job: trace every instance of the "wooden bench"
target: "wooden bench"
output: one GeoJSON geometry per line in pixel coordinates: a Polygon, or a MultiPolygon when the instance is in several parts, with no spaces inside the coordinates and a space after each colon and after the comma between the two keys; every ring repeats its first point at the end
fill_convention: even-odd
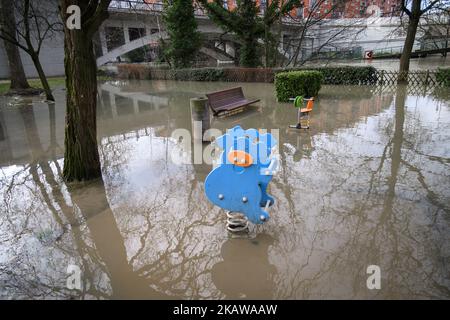
{"type": "Polygon", "coordinates": [[[225,116],[237,113],[243,111],[244,107],[254,103],[260,101],[259,99],[251,100],[246,99],[243,94],[242,87],[238,87],[229,89],[206,94],[208,101],[209,106],[212,111],[214,116],[225,116]]]}

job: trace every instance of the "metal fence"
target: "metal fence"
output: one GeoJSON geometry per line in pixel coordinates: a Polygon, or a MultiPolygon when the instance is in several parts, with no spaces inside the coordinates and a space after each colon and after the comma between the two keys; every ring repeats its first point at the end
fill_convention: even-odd
{"type": "MultiPolygon", "coordinates": [[[[158,1],[150,2],[134,0],[127,0],[123,1],[117,0],[119,1],[111,1],[109,6],[109,10],[115,11],[130,12],[142,12],[147,13],[152,12],[160,14],[163,10],[164,6],[163,1],[158,1]]],[[[197,16],[206,16],[206,14],[202,8],[196,3],[194,3],[194,14],[197,16]]]]}
{"type": "MultiPolygon", "coordinates": [[[[175,70],[167,68],[161,68],[141,65],[139,64],[122,64],[118,66],[120,78],[144,79],[177,80],[242,82],[264,82],[269,83],[274,82],[275,74],[281,71],[290,71],[288,68],[283,70],[268,68],[242,68],[238,67],[220,68],[199,68],[175,70]]],[[[324,75],[324,85],[355,85],[392,86],[402,82],[419,89],[439,87],[444,85],[443,79],[438,79],[437,75],[437,71],[414,71],[404,72],[372,69],[364,72],[350,68],[322,68],[312,68],[315,70],[321,71],[324,75]]],[[[301,70],[309,70],[306,67],[301,70]]]]}
{"type": "Polygon", "coordinates": [[[377,70],[377,84],[383,85],[396,84],[403,79],[410,85],[431,86],[437,86],[440,84],[437,78],[437,72],[428,70],[424,71],[415,71],[403,72],[395,71],[377,70]]]}

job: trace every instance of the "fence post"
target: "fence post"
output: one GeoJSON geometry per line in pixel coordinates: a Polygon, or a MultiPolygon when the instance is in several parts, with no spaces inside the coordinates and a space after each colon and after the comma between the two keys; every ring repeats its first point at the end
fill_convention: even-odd
{"type": "Polygon", "coordinates": [[[383,79],[384,81],[384,70],[381,70],[381,79],[380,84],[383,85],[384,83],[383,79]]]}
{"type": "Polygon", "coordinates": [[[425,86],[428,86],[429,72],[429,70],[426,71],[425,86]]]}

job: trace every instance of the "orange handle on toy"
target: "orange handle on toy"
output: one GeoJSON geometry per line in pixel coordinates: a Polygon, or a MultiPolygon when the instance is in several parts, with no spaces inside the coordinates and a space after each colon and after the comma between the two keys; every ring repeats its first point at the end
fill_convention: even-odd
{"type": "Polygon", "coordinates": [[[228,161],[233,164],[240,167],[247,167],[253,164],[253,160],[251,155],[241,150],[231,150],[228,155],[228,161]]]}

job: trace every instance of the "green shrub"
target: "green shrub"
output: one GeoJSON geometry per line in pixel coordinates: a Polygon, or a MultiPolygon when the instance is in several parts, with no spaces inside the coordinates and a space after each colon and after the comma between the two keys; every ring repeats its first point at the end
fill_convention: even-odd
{"type": "Polygon", "coordinates": [[[436,79],[439,84],[448,87],[450,87],[450,68],[438,68],[437,72],[436,73],[436,79]]]}
{"type": "Polygon", "coordinates": [[[294,68],[276,69],[275,72],[281,72],[297,70],[310,70],[319,71],[324,75],[323,84],[330,85],[369,85],[376,84],[377,80],[377,71],[374,67],[370,66],[342,66],[338,67],[306,67],[294,68]]]}
{"type": "Polygon", "coordinates": [[[165,51],[164,56],[171,60],[174,67],[177,68],[186,68],[191,66],[201,46],[201,39],[199,31],[197,29],[198,26],[194,11],[194,3],[190,0],[179,0],[175,1],[163,1],[164,10],[163,11],[163,18],[169,38],[165,47],[165,51]]]}
{"type": "Polygon", "coordinates": [[[278,101],[283,102],[288,102],[290,97],[294,97],[300,95],[307,97],[317,96],[322,84],[323,80],[323,76],[321,72],[317,71],[293,71],[291,72],[284,72],[276,74],[275,79],[275,84],[276,94],[278,101]]]}
{"type": "Polygon", "coordinates": [[[343,66],[345,67],[321,68],[320,70],[323,74],[325,79],[324,82],[328,84],[339,85],[356,85],[371,84],[375,84],[377,80],[377,73],[375,68],[371,66],[365,67],[361,67],[343,66]]]}

